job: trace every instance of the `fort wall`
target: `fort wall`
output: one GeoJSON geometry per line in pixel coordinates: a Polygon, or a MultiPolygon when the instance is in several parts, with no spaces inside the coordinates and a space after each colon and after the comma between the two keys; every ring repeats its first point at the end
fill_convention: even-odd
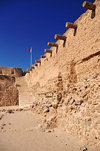
{"type": "Polygon", "coordinates": [[[15,77],[13,77],[5,75],[0,75],[0,106],[12,106],[20,104],[19,103],[18,91],[16,86],[15,83],[15,77]]]}
{"type": "Polygon", "coordinates": [[[73,61],[75,65],[75,69],[77,73],[76,73],[78,77],[85,73],[85,74],[91,71],[93,71],[93,68],[99,64],[99,56],[100,52],[99,48],[100,44],[100,19],[99,21],[100,15],[100,6],[99,1],[97,1],[95,2],[96,6],[95,16],[92,20],[91,15],[91,10],[88,10],[86,13],[79,17],[79,19],[74,23],[77,25],[77,29],[75,37],[74,34],[74,30],[72,29],[68,29],[63,35],[67,37],[65,45],[63,48],[63,40],[59,40],[56,42],[58,45],[58,49],[56,54],[56,48],[52,47],[50,48],[52,51],[52,57],[47,56],[50,55],[46,53],[47,59],[44,59],[44,63],[42,60],[42,65],[38,67],[34,70],[34,69],[25,75],[28,82],[29,83],[32,85],[37,84],[35,83],[39,82],[41,86],[45,85],[48,81],[49,80],[54,78],[57,77],[58,73],[60,72],[63,74],[69,75],[69,67],[72,62],[73,61]],[[90,62],[92,58],[96,59],[96,63],[95,60],[93,65],[93,63],[89,66],[89,70],[88,68],[89,60],[90,62]],[[83,68],[84,64],[88,67],[87,68],[83,68]],[[86,57],[87,59],[87,60],[85,59],[86,57]]]}
{"type": "Polygon", "coordinates": [[[23,72],[21,68],[17,68],[9,67],[0,67],[0,75],[5,75],[17,77],[21,77],[23,74],[23,72]]]}
{"type": "Polygon", "coordinates": [[[16,78],[21,77],[23,76],[23,72],[21,68],[4,67],[3,67],[0,67],[0,106],[10,106],[19,105],[19,95],[18,90],[16,86],[16,78]]]}
{"type": "MultiPolygon", "coordinates": [[[[33,99],[33,105],[31,109],[32,111],[37,113],[42,114],[46,117],[46,123],[48,128],[51,124],[51,128],[52,127],[56,125],[61,127],[65,129],[65,130],[73,135],[76,135],[85,141],[85,144],[87,144],[95,146],[97,151],[100,151],[100,1],[96,0],[94,4],[96,5],[95,12],[91,10],[88,10],[76,20],[74,24],[77,25],[77,29],[75,32],[72,28],[67,30],[63,35],[67,37],[66,40],[59,40],[55,43],[58,44],[58,49],[53,47],[49,48],[52,50],[52,56],[46,53],[46,60],[42,58],[42,62],[41,66],[37,67],[28,72],[25,77],[25,81],[27,82],[28,86],[32,91],[32,93],[36,100],[33,99]],[[51,115],[53,117],[51,121],[49,121],[51,115]]],[[[56,33],[59,34],[61,33],[56,33]]]]}

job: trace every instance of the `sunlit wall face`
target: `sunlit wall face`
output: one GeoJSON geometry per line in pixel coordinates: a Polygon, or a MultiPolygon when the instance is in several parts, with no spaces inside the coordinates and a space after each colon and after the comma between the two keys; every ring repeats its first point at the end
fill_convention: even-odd
{"type": "MultiPolygon", "coordinates": [[[[83,4],[84,0],[61,0],[53,0],[49,1],[45,0],[39,0],[35,1],[31,0],[0,0],[0,66],[16,67],[20,67],[24,70],[25,70],[30,67],[30,53],[27,52],[27,49],[30,49],[32,46],[33,53],[32,55],[33,59],[33,63],[34,65],[36,59],[37,60],[41,58],[39,57],[44,54],[44,49],[49,49],[50,47],[51,46],[47,46],[47,42],[55,42],[54,36],[57,32],[57,34],[62,34],[66,31],[65,24],[67,21],[72,22],[74,22],[80,15],[86,11],[87,10],[82,7],[82,2],[83,4]]],[[[94,2],[94,0],[89,0],[90,2],[94,2]]]]}

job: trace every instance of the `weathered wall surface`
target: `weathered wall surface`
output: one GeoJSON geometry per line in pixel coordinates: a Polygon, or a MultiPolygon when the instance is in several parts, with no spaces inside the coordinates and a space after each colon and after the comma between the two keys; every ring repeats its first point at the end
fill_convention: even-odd
{"type": "Polygon", "coordinates": [[[10,76],[19,77],[23,75],[23,72],[21,68],[17,68],[7,67],[0,67],[0,75],[6,75],[10,76]]]}
{"type": "Polygon", "coordinates": [[[59,40],[57,42],[59,45],[58,52],[56,55],[56,49],[52,48],[51,48],[53,51],[53,56],[50,58],[48,58],[48,61],[44,61],[44,62],[41,67],[37,68],[36,70],[32,70],[32,72],[27,74],[26,77],[30,83],[34,85],[37,82],[39,82],[41,86],[45,85],[47,81],[56,77],[57,77],[58,73],[60,72],[64,74],[66,73],[66,77],[69,73],[70,67],[69,67],[72,61],[73,61],[75,65],[75,69],[76,73],[77,74],[81,76],[82,74],[82,72],[88,73],[93,70],[93,68],[99,64],[99,59],[100,49],[99,51],[100,43],[100,4],[99,0],[95,2],[96,4],[96,14],[94,19],[91,19],[91,11],[89,10],[84,14],[75,22],[78,26],[76,34],[76,36],[73,36],[74,31],[72,30],[74,29],[69,29],[64,35],[68,36],[67,37],[65,47],[63,47],[63,41],[59,40]],[[97,53],[97,57],[93,64],[92,62],[91,65],[88,65],[90,61],[93,57],[94,59],[97,53]],[[84,62],[84,58],[88,58],[86,62],[86,59],[84,62]],[[78,62],[82,61],[83,60],[78,66],[78,62]],[[83,68],[84,64],[87,68],[83,68]],[[89,56],[94,55],[91,57],[89,56]],[[88,66],[89,66],[89,70],[88,67],[88,66]]]}
{"type": "Polygon", "coordinates": [[[36,93],[36,89],[39,92],[36,99],[33,103],[31,110],[39,114],[43,114],[46,118],[45,123],[44,122],[46,128],[52,128],[56,126],[60,126],[60,127],[64,128],[64,130],[70,133],[79,137],[84,140],[84,144],[86,145],[90,145],[94,148],[97,148],[94,150],[99,151],[100,149],[100,75],[93,76],[87,77],[80,82],[71,85],[71,84],[65,88],[66,84],[66,79],[59,73],[58,78],[51,82],[52,87],[52,91],[49,83],[49,85],[42,88],[42,91],[38,89],[39,85],[37,85],[37,89],[35,86],[35,91],[36,93]]]}
{"type": "Polygon", "coordinates": [[[21,77],[23,76],[23,72],[21,68],[4,67],[3,67],[0,67],[0,106],[9,106],[18,105],[19,103],[19,99],[18,92],[17,88],[15,84],[16,78],[21,77]]]}
{"type": "Polygon", "coordinates": [[[78,26],[77,31],[75,36],[73,36],[74,31],[71,29],[67,30],[64,34],[67,38],[66,43],[64,48],[63,45],[63,41],[59,40],[57,42],[58,46],[58,51],[56,54],[56,49],[52,48],[53,52],[52,57],[48,57],[48,59],[43,62],[41,66],[33,70],[26,74],[25,79],[28,84],[28,87],[31,88],[33,95],[36,99],[33,102],[32,110],[40,114],[45,115],[46,119],[47,127],[53,124],[59,126],[63,127],[66,131],[78,136],[84,140],[85,144],[89,143],[89,145],[94,145],[97,151],[100,151],[100,1],[96,0],[95,5],[96,3],[96,8],[95,17],[91,20],[91,11],[89,10],[84,14],[75,22],[78,26]],[[49,122],[48,118],[53,116],[49,122]]]}
{"type": "Polygon", "coordinates": [[[19,100],[18,97],[18,91],[15,85],[15,78],[10,76],[5,76],[7,75],[3,76],[5,75],[0,75],[0,106],[7,106],[18,105],[19,100]]]}

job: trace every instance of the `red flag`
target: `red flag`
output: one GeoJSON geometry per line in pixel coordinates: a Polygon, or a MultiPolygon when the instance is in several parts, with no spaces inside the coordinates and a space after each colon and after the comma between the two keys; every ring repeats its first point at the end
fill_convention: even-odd
{"type": "Polygon", "coordinates": [[[28,49],[26,50],[30,52],[30,49],[28,49]]]}
{"type": "Polygon", "coordinates": [[[32,52],[32,47],[31,49],[27,49],[27,52],[28,50],[31,54],[32,52]]]}

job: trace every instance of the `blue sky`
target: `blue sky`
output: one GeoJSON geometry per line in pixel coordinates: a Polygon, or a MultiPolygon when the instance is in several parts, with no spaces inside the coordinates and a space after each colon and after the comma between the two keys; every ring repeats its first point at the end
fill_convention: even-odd
{"type": "MultiPolygon", "coordinates": [[[[47,42],[57,42],[54,38],[55,33],[56,34],[62,34],[67,30],[65,27],[65,23],[68,22],[74,22],[80,15],[86,11],[86,9],[82,7],[82,2],[83,4],[84,0],[49,0],[51,1],[43,0],[0,0],[0,66],[15,67],[20,67],[24,70],[25,70],[30,67],[30,53],[26,50],[32,47],[33,51],[33,63],[34,65],[36,59],[37,61],[40,57],[40,56],[44,54],[44,49],[49,49],[48,45],[47,47],[47,42]]],[[[94,0],[89,0],[90,2],[94,2],[94,0]]]]}

